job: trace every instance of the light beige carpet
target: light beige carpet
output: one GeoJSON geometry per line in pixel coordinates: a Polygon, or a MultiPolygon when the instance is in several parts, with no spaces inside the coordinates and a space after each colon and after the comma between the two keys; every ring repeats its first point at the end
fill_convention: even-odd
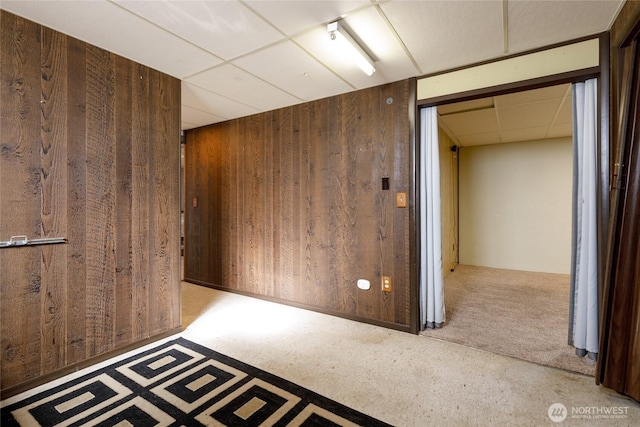
{"type": "Polygon", "coordinates": [[[575,356],[575,349],[567,344],[569,305],[569,275],[527,272],[460,265],[445,278],[445,297],[446,323],[443,328],[426,330],[422,334],[428,336],[544,365],[590,375],[595,374],[595,361],[575,356]]]}

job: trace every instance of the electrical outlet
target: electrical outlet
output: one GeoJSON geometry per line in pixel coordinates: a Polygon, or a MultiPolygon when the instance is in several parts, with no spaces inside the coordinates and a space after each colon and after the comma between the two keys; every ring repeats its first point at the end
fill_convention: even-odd
{"type": "Polygon", "coordinates": [[[392,278],[389,276],[382,276],[381,283],[382,281],[382,291],[385,292],[391,292],[392,290],[392,278]]]}

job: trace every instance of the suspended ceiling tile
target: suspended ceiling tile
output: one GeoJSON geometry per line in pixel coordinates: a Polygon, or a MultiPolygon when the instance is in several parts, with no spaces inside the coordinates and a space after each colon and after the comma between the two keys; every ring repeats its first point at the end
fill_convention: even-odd
{"type": "Polygon", "coordinates": [[[364,50],[372,57],[376,71],[372,76],[366,75],[355,63],[351,57],[345,56],[341,52],[330,38],[325,25],[315,27],[311,30],[294,37],[294,41],[304,49],[356,88],[364,88],[384,84],[390,81],[396,81],[416,75],[416,70],[410,59],[404,52],[399,43],[375,9],[370,8],[363,11],[354,13],[342,21],[344,29],[355,39],[359,41],[364,50]]]}
{"type": "Polygon", "coordinates": [[[473,146],[495,144],[500,142],[500,135],[496,132],[490,132],[486,133],[481,133],[466,135],[458,137],[459,142],[462,147],[469,147],[473,146]]]}
{"type": "Polygon", "coordinates": [[[250,106],[258,110],[265,111],[278,108],[285,105],[292,105],[303,101],[291,95],[231,64],[224,64],[188,78],[186,82],[205,89],[209,91],[250,106]]]}
{"type": "Polygon", "coordinates": [[[473,110],[492,108],[494,104],[492,96],[488,98],[485,98],[442,105],[438,106],[438,113],[441,115],[449,115],[449,114],[473,110]]]}
{"type": "Polygon", "coordinates": [[[170,75],[180,78],[220,63],[220,59],[189,43],[176,37],[152,24],[135,16],[112,3],[101,1],[94,2],[78,1],[2,1],[2,8],[54,29],[170,75]]]}
{"type": "Polygon", "coordinates": [[[604,1],[565,1],[557,0],[553,1],[509,0],[508,5],[509,39],[509,53],[520,52],[582,37],[586,35],[596,34],[608,30],[624,0],[604,1]]]}
{"type": "Polygon", "coordinates": [[[501,107],[497,108],[497,112],[501,130],[511,130],[521,128],[544,126],[548,128],[551,124],[560,105],[561,100],[556,99],[532,103],[513,105],[506,107],[501,107]]]}
{"type": "Polygon", "coordinates": [[[282,39],[284,36],[252,11],[239,2],[231,1],[175,1],[163,0],[145,1],[111,0],[134,13],[184,39],[226,60],[236,57],[282,39]]]}
{"type": "Polygon", "coordinates": [[[188,106],[195,109],[208,112],[226,119],[230,119],[253,114],[261,112],[257,109],[211,92],[183,81],[182,84],[182,105],[188,106]]]}
{"type": "Polygon", "coordinates": [[[192,128],[199,127],[224,121],[226,120],[225,118],[200,110],[183,105],[182,104],[181,111],[183,126],[187,123],[189,127],[187,128],[183,127],[183,129],[188,129],[192,128]]]}
{"type": "Polygon", "coordinates": [[[559,85],[524,91],[507,94],[496,97],[496,107],[502,107],[512,105],[523,104],[554,99],[562,99],[567,93],[568,90],[570,94],[570,84],[562,84],[564,85],[559,85]]]}
{"type": "Polygon", "coordinates": [[[454,133],[457,137],[482,133],[497,132],[498,128],[494,109],[488,109],[486,110],[477,110],[447,115],[440,118],[454,133]]]}
{"type": "Polygon", "coordinates": [[[501,56],[504,50],[502,16],[502,2],[498,1],[392,1],[378,4],[391,23],[420,67],[423,74],[444,70],[501,56]]]}
{"type": "Polygon", "coordinates": [[[286,34],[292,36],[315,26],[323,26],[332,21],[348,15],[353,10],[371,5],[370,1],[366,0],[358,1],[252,1],[248,2],[248,6],[265,18],[286,34]]]}
{"type": "MultiPolygon", "coordinates": [[[[257,79],[266,81],[299,99],[310,100],[468,64],[504,55],[502,31],[502,4],[509,4],[511,52],[594,34],[606,30],[615,17],[623,1],[529,2],[516,0],[502,1],[325,1],[266,2],[249,0],[229,2],[204,1],[192,2],[175,1],[127,3],[128,10],[113,1],[21,1],[1,0],[1,8],[181,79],[220,65],[221,58],[195,45],[228,51],[231,56],[243,51],[245,69],[257,79]],[[324,24],[341,16],[378,60],[376,73],[371,80],[357,70],[340,68],[310,41],[313,32],[324,32],[324,24]],[[221,42],[209,29],[213,21],[225,27],[227,31],[213,29],[228,37],[221,42]],[[291,41],[286,49],[273,40],[285,39],[285,34],[294,36],[301,49],[291,41]],[[410,58],[387,23],[394,26],[410,53],[410,58]],[[411,56],[420,65],[417,69],[411,64],[411,56]],[[266,45],[266,50],[256,52],[252,50],[266,45]],[[129,10],[146,14],[144,19],[129,10]],[[388,41],[390,33],[398,47],[388,41]],[[210,18],[209,11],[216,12],[215,19],[210,18]],[[242,27],[243,23],[251,23],[251,28],[242,27]],[[378,25],[382,18],[385,28],[378,25]],[[174,12],[163,15],[169,8],[174,12]]],[[[288,101],[255,88],[255,100],[247,102],[250,95],[243,89],[252,82],[240,79],[236,88],[225,88],[224,96],[204,88],[199,98],[185,91],[184,99],[197,104],[196,110],[206,106],[214,116],[227,118],[241,114],[251,114],[265,106],[276,108],[289,105],[288,101]]],[[[555,121],[560,124],[568,120],[563,108],[555,121]]]]}
{"type": "Polygon", "coordinates": [[[555,121],[554,119],[554,124],[562,124],[566,123],[571,124],[572,122],[573,111],[572,101],[572,97],[568,96],[563,102],[556,114],[555,121]]]}
{"type": "Polygon", "coordinates": [[[331,96],[353,90],[353,88],[334,74],[291,41],[287,41],[269,47],[233,61],[233,64],[305,101],[331,96]]]}
{"type": "Polygon", "coordinates": [[[532,141],[544,139],[546,138],[548,127],[546,126],[537,127],[521,128],[510,130],[503,130],[501,133],[501,142],[506,143],[515,142],[532,141]]]}
{"type": "Polygon", "coordinates": [[[197,127],[200,127],[195,124],[186,122],[185,121],[181,121],[181,130],[186,130],[193,129],[197,127]]]}
{"type": "Polygon", "coordinates": [[[573,132],[572,124],[571,122],[567,123],[557,123],[553,125],[548,129],[546,137],[549,138],[564,137],[568,137],[572,136],[573,132]]]}

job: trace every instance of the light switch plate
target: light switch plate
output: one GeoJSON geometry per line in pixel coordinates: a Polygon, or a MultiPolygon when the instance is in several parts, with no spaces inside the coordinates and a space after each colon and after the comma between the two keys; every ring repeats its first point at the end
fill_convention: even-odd
{"type": "Polygon", "coordinates": [[[407,206],[407,193],[403,192],[400,192],[396,193],[396,206],[399,208],[406,208],[407,206]]]}

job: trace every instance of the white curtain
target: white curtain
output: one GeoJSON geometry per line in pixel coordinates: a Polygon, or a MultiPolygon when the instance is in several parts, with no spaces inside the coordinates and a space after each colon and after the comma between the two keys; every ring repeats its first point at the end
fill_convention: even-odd
{"type": "Polygon", "coordinates": [[[420,276],[421,318],[423,326],[429,328],[441,327],[445,320],[441,236],[440,172],[439,161],[437,111],[436,106],[420,109],[420,145],[419,174],[420,226],[420,276]]]}
{"type": "Polygon", "coordinates": [[[598,351],[598,267],[599,263],[598,250],[598,199],[600,191],[598,182],[599,172],[598,161],[600,157],[598,151],[598,98],[597,79],[573,84],[573,133],[574,161],[573,202],[573,246],[571,279],[569,344],[576,348],[576,354],[596,359],[598,351]]]}

